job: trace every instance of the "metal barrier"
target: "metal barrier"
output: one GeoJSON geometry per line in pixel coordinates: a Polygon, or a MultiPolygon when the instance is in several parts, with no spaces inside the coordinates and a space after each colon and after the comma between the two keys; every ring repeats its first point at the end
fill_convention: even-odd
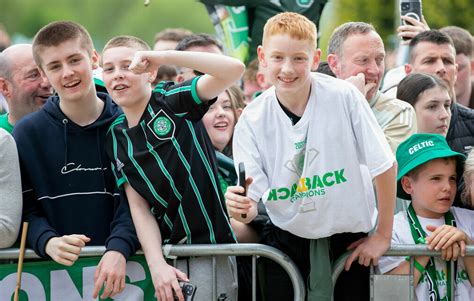
{"type": "MultiPolygon", "coordinates": [[[[390,249],[383,256],[435,256],[436,257],[441,256],[441,251],[429,250],[426,246],[422,245],[392,245],[390,249]]],[[[333,268],[333,273],[332,275],[333,283],[335,283],[340,274],[343,270],[346,259],[350,256],[350,254],[346,254],[340,257],[333,268]]],[[[410,260],[410,266],[409,283],[411,287],[409,294],[409,301],[414,300],[416,286],[414,284],[414,262],[412,257],[410,260]]],[[[374,300],[374,277],[373,266],[371,266],[371,300],[374,300]]],[[[451,283],[451,287],[455,287],[454,284],[455,278],[453,274],[455,270],[454,267],[454,261],[450,261],[451,267],[451,275],[450,279],[451,283]]],[[[466,246],[466,256],[474,256],[474,246],[466,246]]],[[[454,290],[452,290],[450,300],[454,300],[454,290]]],[[[396,275],[387,275],[387,277],[394,276],[398,276],[396,275]]]]}
{"type": "MultiPolygon", "coordinates": [[[[294,293],[294,301],[304,300],[306,291],[304,282],[296,266],[288,256],[276,248],[260,244],[209,244],[204,245],[167,245],[163,246],[163,252],[165,257],[212,256],[213,260],[213,279],[212,288],[213,300],[217,300],[217,284],[216,273],[215,256],[252,256],[252,300],[256,300],[256,260],[258,256],[266,257],[278,263],[288,274],[292,282],[294,293]]],[[[81,257],[88,257],[101,256],[105,251],[105,247],[95,246],[82,248],[81,257]]],[[[19,248],[8,249],[0,250],[0,260],[14,260],[18,258],[19,248]]],[[[25,253],[25,259],[41,259],[32,249],[27,249],[25,253]]],[[[140,255],[144,253],[140,251],[136,253],[140,255]]]]}

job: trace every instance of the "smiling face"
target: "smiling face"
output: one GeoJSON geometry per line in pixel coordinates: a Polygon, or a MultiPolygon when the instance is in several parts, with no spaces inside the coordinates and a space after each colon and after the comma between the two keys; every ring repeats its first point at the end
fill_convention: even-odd
{"type": "Polygon", "coordinates": [[[457,186],[456,181],[456,158],[439,158],[430,161],[416,168],[416,175],[403,176],[402,181],[402,185],[404,190],[411,195],[413,206],[417,215],[427,218],[440,218],[449,210],[455,198],[457,186]]]}
{"type": "Polygon", "coordinates": [[[3,53],[10,63],[12,78],[6,80],[10,83],[8,91],[2,91],[9,103],[10,115],[15,122],[24,116],[40,109],[44,104],[48,97],[52,95],[52,91],[50,83],[41,77],[39,70],[33,58],[31,45],[24,44],[20,45],[15,45],[6,49],[3,53]]]}
{"type": "Polygon", "coordinates": [[[227,92],[223,91],[218,97],[217,101],[212,105],[210,107],[208,111],[204,116],[202,120],[213,145],[217,150],[222,151],[229,143],[233,134],[236,121],[236,113],[233,111],[230,98],[227,92]]]}
{"type": "Polygon", "coordinates": [[[266,80],[274,86],[278,95],[294,95],[297,97],[300,95],[308,95],[310,90],[311,82],[310,71],[316,68],[319,63],[320,50],[314,48],[314,44],[308,40],[301,40],[294,38],[287,34],[276,34],[267,38],[263,46],[260,46],[258,50],[260,64],[266,71],[266,80]]]}
{"type": "Polygon", "coordinates": [[[418,132],[421,133],[435,133],[443,135],[445,137],[447,133],[449,124],[451,119],[451,112],[450,108],[451,104],[451,99],[447,90],[439,86],[434,87],[426,90],[419,95],[414,106],[416,112],[418,132]]]}
{"type": "Polygon", "coordinates": [[[102,54],[103,80],[108,92],[114,101],[119,105],[126,108],[133,107],[139,102],[148,102],[151,91],[151,83],[155,77],[150,73],[136,74],[129,70],[128,68],[132,60],[137,49],[121,46],[106,49],[102,54]]]}
{"type": "Polygon", "coordinates": [[[375,87],[370,90],[367,94],[367,99],[370,100],[374,96],[380,85],[384,74],[385,67],[384,63],[385,55],[384,45],[382,40],[376,32],[372,31],[364,34],[353,34],[347,37],[346,39],[342,44],[339,54],[330,54],[335,60],[330,60],[331,68],[338,78],[345,79],[352,76],[355,76],[360,73],[364,74],[366,83],[376,83],[375,87]]]}
{"type": "Polygon", "coordinates": [[[86,97],[95,97],[95,88],[93,80],[93,69],[97,69],[98,56],[94,50],[91,55],[87,50],[82,47],[80,39],[76,39],[68,40],[56,46],[42,47],[39,55],[41,58],[41,68],[43,73],[49,80],[51,84],[60,97],[62,101],[71,102],[81,101],[86,97]]]}

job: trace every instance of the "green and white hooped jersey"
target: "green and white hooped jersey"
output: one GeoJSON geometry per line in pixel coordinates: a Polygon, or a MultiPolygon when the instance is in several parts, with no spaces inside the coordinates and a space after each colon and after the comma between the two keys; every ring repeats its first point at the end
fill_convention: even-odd
{"type": "Polygon", "coordinates": [[[314,72],[311,76],[311,94],[302,118],[294,126],[279,104],[274,87],[267,90],[246,107],[236,127],[233,140],[234,163],[244,162],[247,175],[253,177],[253,182],[248,191],[248,196],[254,200],[262,198],[272,221],[275,225],[298,236],[315,239],[345,232],[367,232],[372,228],[375,215],[375,200],[372,183],[372,178],[384,172],[393,165],[394,157],[386,140],[372,113],[366,100],[353,86],[344,81],[314,72]]]}
{"type": "Polygon", "coordinates": [[[138,125],[129,129],[126,118],[123,114],[111,125],[107,137],[107,152],[112,161],[112,169],[119,187],[127,181],[148,203],[159,224],[163,241],[170,244],[185,243],[189,244],[204,243],[233,243],[235,239],[229,223],[217,174],[217,168],[214,150],[201,119],[213,101],[203,104],[195,91],[198,77],[175,86],[172,82],[162,83],[155,89],[138,125]]]}
{"type": "MultiPolygon", "coordinates": [[[[474,289],[471,285],[463,260],[459,259],[457,263],[454,291],[455,289],[455,301],[474,300],[474,289]]],[[[392,235],[391,244],[415,244],[410,228],[406,212],[402,211],[395,215],[392,235]]],[[[455,207],[450,208],[458,228],[462,230],[472,239],[474,236],[474,211],[455,207]]],[[[439,277],[437,284],[441,299],[445,297],[447,293],[447,275],[446,262],[438,258],[435,260],[436,272],[439,277]]],[[[405,257],[380,257],[378,268],[381,273],[386,273],[395,268],[405,261],[405,257]]],[[[424,275],[416,288],[416,296],[418,301],[432,301],[429,297],[429,279],[424,275]]],[[[428,236],[432,233],[426,229],[427,225],[441,226],[445,223],[444,218],[436,219],[430,219],[417,216],[423,229],[428,236]]]]}

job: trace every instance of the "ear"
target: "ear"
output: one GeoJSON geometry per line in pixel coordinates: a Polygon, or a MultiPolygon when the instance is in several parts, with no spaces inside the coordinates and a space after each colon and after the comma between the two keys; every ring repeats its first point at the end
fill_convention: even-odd
{"type": "Polygon", "coordinates": [[[314,71],[318,68],[320,61],[321,54],[321,50],[320,49],[316,49],[314,56],[313,55],[311,70],[314,71]]]}
{"type": "Polygon", "coordinates": [[[4,78],[2,77],[0,77],[0,92],[6,99],[10,99],[12,95],[13,89],[13,88],[10,82],[4,78]]]}
{"type": "Polygon", "coordinates": [[[237,121],[239,119],[242,113],[243,109],[242,108],[238,108],[237,110],[236,108],[236,113],[237,121]]]}
{"type": "Polygon", "coordinates": [[[148,73],[148,81],[151,83],[153,83],[155,80],[157,76],[157,70],[152,70],[152,71],[148,73]]]}
{"type": "Polygon", "coordinates": [[[401,180],[401,184],[404,191],[408,194],[412,194],[413,190],[412,183],[412,179],[406,176],[403,176],[401,180]]]}
{"type": "Polygon", "coordinates": [[[91,61],[92,59],[92,69],[94,70],[98,68],[99,66],[99,56],[96,50],[94,49],[92,52],[91,61]]]}
{"type": "Polygon", "coordinates": [[[337,75],[337,77],[339,73],[340,75],[340,68],[337,55],[335,54],[328,54],[327,57],[328,66],[329,66],[333,73],[337,75]]]}
{"type": "Polygon", "coordinates": [[[176,78],[176,83],[180,83],[184,82],[185,78],[183,75],[183,73],[182,75],[181,73],[177,75],[176,78]]]}
{"type": "Polygon", "coordinates": [[[406,75],[407,75],[413,72],[413,68],[411,64],[405,64],[405,71],[406,75]]]}
{"type": "Polygon", "coordinates": [[[263,46],[259,45],[257,49],[257,52],[259,63],[262,67],[267,67],[267,64],[264,52],[263,46]]]}

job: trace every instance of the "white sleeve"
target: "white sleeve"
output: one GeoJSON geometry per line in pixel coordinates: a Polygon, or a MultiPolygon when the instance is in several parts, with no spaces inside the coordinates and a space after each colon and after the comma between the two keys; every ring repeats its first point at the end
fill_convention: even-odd
{"type": "Polygon", "coordinates": [[[353,129],[356,141],[360,163],[368,166],[372,178],[373,178],[389,169],[393,165],[395,158],[381,128],[378,124],[366,100],[357,89],[352,87],[348,89],[349,93],[348,97],[353,98],[352,105],[351,116],[353,129]]]}
{"type": "Polygon", "coordinates": [[[241,116],[235,128],[233,138],[233,157],[236,169],[238,174],[238,165],[240,162],[244,162],[246,173],[246,177],[253,177],[253,183],[248,187],[247,196],[253,200],[258,202],[262,196],[269,188],[269,182],[267,173],[265,171],[262,159],[257,143],[255,133],[249,125],[244,116],[241,116]]]}
{"type": "Polygon", "coordinates": [[[2,129],[0,129],[0,215],[0,248],[7,248],[14,244],[14,243],[17,238],[21,222],[22,204],[22,194],[20,170],[17,148],[12,136],[2,129]]]}

